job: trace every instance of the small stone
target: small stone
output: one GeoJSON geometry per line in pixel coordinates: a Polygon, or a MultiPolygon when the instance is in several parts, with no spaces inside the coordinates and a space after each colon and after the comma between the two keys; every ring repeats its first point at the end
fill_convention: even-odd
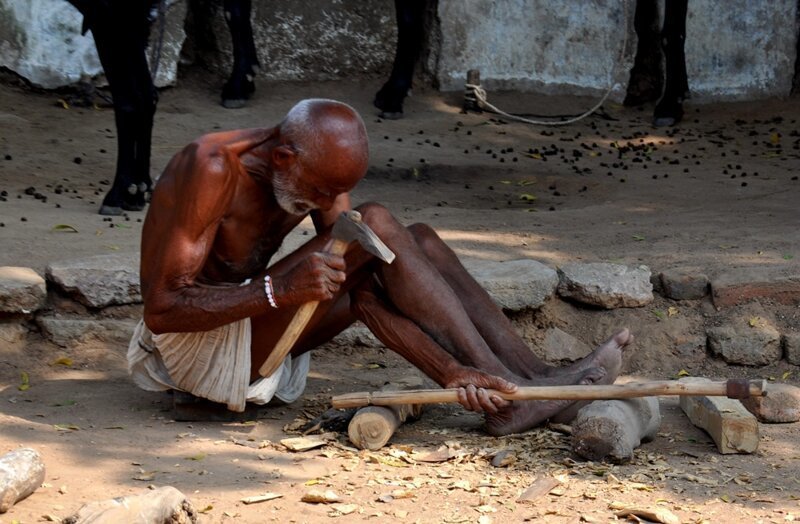
{"type": "Polygon", "coordinates": [[[694,300],[703,298],[707,294],[709,282],[708,276],[701,273],[681,271],[679,270],[669,270],[660,273],[661,282],[665,295],[670,298],[676,300],[694,300]]]}
{"type": "Polygon", "coordinates": [[[46,287],[45,280],[32,269],[23,267],[13,267],[0,267],[0,312],[9,313],[30,313],[37,310],[43,306],[46,299],[46,287]]]}
{"type": "Polygon", "coordinates": [[[800,420],[800,388],[787,384],[769,384],[767,387],[767,396],[761,397],[753,397],[741,400],[746,409],[756,416],[760,422],[773,423],[788,423],[800,420]]]}
{"type": "Polygon", "coordinates": [[[602,263],[568,263],[558,268],[559,280],[558,291],[559,295],[584,303],[609,309],[624,307],[638,307],[643,306],[653,301],[652,285],[650,281],[650,269],[646,266],[630,267],[618,264],[602,263]]]}
{"type": "Polygon", "coordinates": [[[800,365],[800,333],[793,333],[789,334],[784,334],[782,342],[783,342],[784,352],[786,359],[790,364],[796,365],[800,365]]]}
{"type": "Polygon", "coordinates": [[[720,356],[728,363],[755,366],[762,366],[774,363],[780,360],[782,352],[779,332],[771,325],[765,321],[755,326],[735,327],[729,326],[715,327],[707,329],[708,346],[714,354],[720,356]]]}

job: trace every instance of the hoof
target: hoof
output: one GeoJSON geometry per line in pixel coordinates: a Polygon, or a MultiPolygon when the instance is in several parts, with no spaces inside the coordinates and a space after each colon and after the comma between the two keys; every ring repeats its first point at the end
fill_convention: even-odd
{"type": "Polygon", "coordinates": [[[244,107],[247,103],[247,99],[224,99],[220,102],[222,106],[229,109],[236,109],[244,107]]]}
{"type": "Polygon", "coordinates": [[[379,115],[380,118],[388,120],[398,120],[403,118],[403,111],[401,110],[402,111],[392,112],[382,111],[379,115]]]}
{"type": "Polygon", "coordinates": [[[123,214],[123,208],[121,207],[107,205],[103,204],[99,209],[98,214],[106,216],[119,216],[123,214]]]}

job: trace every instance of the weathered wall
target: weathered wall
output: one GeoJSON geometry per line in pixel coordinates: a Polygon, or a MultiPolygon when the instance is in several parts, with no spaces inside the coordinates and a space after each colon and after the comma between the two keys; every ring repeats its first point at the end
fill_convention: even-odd
{"type": "MultiPolygon", "coordinates": [[[[313,0],[298,2],[290,0],[253,0],[252,22],[256,47],[262,67],[260,77],[273,80],[327,80],[367,74],[388,73],[394,54],[396,28],[393,3],[386,0],[313,0]]],[[[195,38],[197,47],[202,48],[199,59],[221,74],[227,75],[233,61],[229,34],[221,9],[207,9],[206,13],[211,19],[210,28],[200,28],[206,34],[195,38]]]]}
{"type": "Polygon", "coordinates": [[[529,90],[575,94],[585,94],[607,89],[612,82],[616,85],[614,97],[621,100],[624,96],[635,47],[633,28],[633,0],[627,1],[631,8],[627,14],[621,0],[602,0],[555,2],[551,0],[507,0],[500,2],[489,0],[439,0],[439,15],[441,22],[441,50],[436,65],[436,75],[443,90],[463,90],[466,70],[480,69],[482,85],[490,89],[529,90]],[[627,29],[628,37],[627,53],[618,65],[627,29]]]}
{"type": "Polygon", "coordinates": [[[698,100],[729,99],[748,99],[788,95],[791,91],[797,51],[798,28],[797,23],[797,0],[775,0],[763,1],[741,0],[690,0],[687,18],[686,61],[690,91],[698,100]]]}
{"type": "MultiPolygon", "coordinates": [[[[613,99],[623,99],[636,42],[632,27],[634,0],[588,0],[555,2],[551,0],[437,0],[439,25],[427,66],[444,90],[462,90],[467,69],[479,68],[484,85],[490,89],[508,89],[581,94],[600,93],[614,83],[613,99]],[[620,48],[627,33],[629,50],[620,61],[620,48]]],[[[261,78],[275,80],[321,80],[388,73],[393,56],[396,33],[393,5],[389,0],[253,0],[253,21],[256,44],[262,64],[261,78]]],[[[797,0],[753,2],[746,0],[692,0],[688,10],[686,52],[690,89],[698,100],[742,99],[788,95],[791,89],[797,55],[797,0]]],[[[91,37],[80,36],[80,15],[64,0],[0,0],[0,64],[39,85],[49,88],[72,84],[84,76],[97,76],[101,71],[91,37]]],[[[226,76],[231,65],[230,40],[218,0],[171,0],[157,85],[175,83],[180,52],[226,76]],[[189,20],[193,32],[184,46],[184,24],[187,6],[202,19],[189,20]]],[[[151,40],[158,36],[156,24],[151,40]]]]}

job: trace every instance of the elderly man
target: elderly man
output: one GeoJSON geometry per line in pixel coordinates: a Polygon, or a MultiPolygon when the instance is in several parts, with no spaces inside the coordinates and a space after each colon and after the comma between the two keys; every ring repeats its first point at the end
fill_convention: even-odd
{"type": "Polygon", "coordinates": [[[398,255],[389,266],[352,243],[343,257],[325,252],[332,225],[342,211],[351,209],[349,193],[365,174],[368,166],[368,140],[363,121],[351,107],[332,100],[312,99],[299,102],[277,127],[214,133],[199,138],[173,157],[156,186],[143,229],[141,271],[144,316],[129,347],[129,367],[136,383],[148,390],[175,389],[227,405],[228,409],[242,412],[246,401],[264,404],[274,397],[289,403],[302,394],[309,365],[309,351],[332,338],[357,319],[362,321],[379,339],[443,387],[459,388],[459,399],[464,408],[485,413],[488,432],[496,435],[525,430],[547,419],[574,415],[575,403],[557,401],[510,402],[488,392],[489,388],[510,393],[519,385],[613,383],[620,369],[621,349],[633,339],[625,329],[582,360],[564,369],[547,366],[532,354],[488,294],[469,276],[454,254],[430,227],[420,224],[404,227],[382,206],[370,202],[357,207],[367,225],[398,255]],[[321,303],[280,368],[270,376],[262,379],[257,372],[299,307],[312,300],[321,303]],[[310,213],[318,234],[296,251],[269,265],[285,236],[310,213]]]}

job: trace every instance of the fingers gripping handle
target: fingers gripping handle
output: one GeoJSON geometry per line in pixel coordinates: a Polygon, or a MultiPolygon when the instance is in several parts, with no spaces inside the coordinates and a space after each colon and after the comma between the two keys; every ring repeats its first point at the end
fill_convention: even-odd
{"type": "MultiPolygon", "coordinates": [[[[303,304],[298,310],[281,337],[265,361],[259,369],[259,374],[263,377],[269,377],[276,371],[292,348],[310,320],[319,305],[319,301],[314,301],[303,304]]],[[[347,249],[349,242],[334,238],[330,242],[325,251],[337,255],[344,255],[347,249]]]]}

